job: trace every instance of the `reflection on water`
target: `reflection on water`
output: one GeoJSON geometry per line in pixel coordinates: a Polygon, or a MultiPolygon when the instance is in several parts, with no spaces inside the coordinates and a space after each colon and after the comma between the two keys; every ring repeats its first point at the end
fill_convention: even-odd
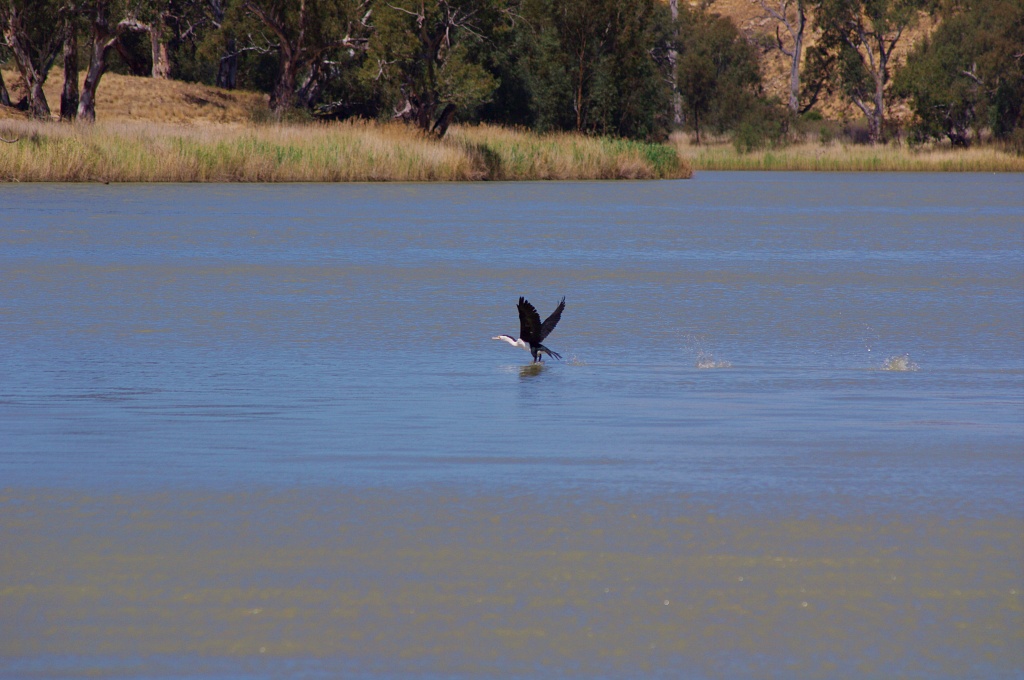
{"type": "Polygon", "coordinates": [[[529,378],[539,376],[543,371],[545,367],[543,363],[535,362],[519,367],[519,374],[521,378],[529,378]]]}
{"type": "Polygon", "coordinates": [[[1019,677],[1024,668],[1021,566],[1024,561],[1024,184],[1017,176],[705,173],[687,182],[320,186],[2,186],[0,203],[0,676],[337,677],[492,675],[716,677],[1019,677]],[[515,328],[514,301],[523,294],[547,307],[565,294],[567,306],[556,333],[563,360],[540,363],[490,338],[515,328]]]}

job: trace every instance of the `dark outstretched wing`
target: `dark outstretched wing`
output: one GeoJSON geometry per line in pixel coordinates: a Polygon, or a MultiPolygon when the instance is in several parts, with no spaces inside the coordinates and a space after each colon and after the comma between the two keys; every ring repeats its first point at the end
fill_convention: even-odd
{"type": "Polygon", "coordinates": [[[520,297],[517,305],[520,319],[520,338],[528,343],[539,343],[542,339],[542,324],[538,313],[532,304],[527,301],[524,297],[520,297]]]}
{"type": "Polygon", "coordinates": [[[561,301],[554,311],[542,324],[540,331],[539,341],[543,341],[552,331],[559,321],[562,313],[565,308],[565,298],[563,297],[561,301]]]}

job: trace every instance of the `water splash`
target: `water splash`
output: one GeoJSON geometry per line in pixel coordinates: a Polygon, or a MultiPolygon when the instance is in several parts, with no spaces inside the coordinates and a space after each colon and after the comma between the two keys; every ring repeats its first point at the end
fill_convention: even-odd
{"type": "Polygon", "coordinates": [[[895,355],[886,359],[882,366],[882,370],[891,371],[915,371],[919,370],[919,366],[911,360],[909,354],[895,355]]]}
{"type": "Polygon", "coordinates": [[[732,366],[731,362],[727,361],[716,360],[714,356],[709,352],[700,352],[697,357],[695,364],[696,368],[701,369],[706,369],[729,368],[732,366]]]}
{"type": "Polygon", "coordinates": [[[714,356],[713,352],[707,347],[705,336],[690,334],[687,337],[686,351],[695,356],[695,367],[699,369],[705,369],[728,368],[732,366],[731,362],[718,360],[714,356]]]}

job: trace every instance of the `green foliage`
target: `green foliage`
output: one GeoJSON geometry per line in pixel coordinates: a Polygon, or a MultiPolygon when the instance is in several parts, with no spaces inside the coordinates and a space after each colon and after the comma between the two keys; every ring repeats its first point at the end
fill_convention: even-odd
{"type": "Polygon", "coordinates": [[[955,146],[966,146],[979,137],[981,126],[988,126],[997,138],[1009,139],[1022,125],[1022,103],[1024,99],[1024,72],[1019,54],[1024,41],[1024,3],[1019,0],[974,0],[947,6],[943,9],[942,22],[931,38],[924,41],[911,52],[905,66],[896,76],[896,90],[909,100],[917,118],[912,133],[916,139],[924,140],[945,137],[955,146]]]}
{"type": "Polygon", "coordinates": [[[680,15],[679,38],[679,59],[677,65],[677,86],[688,114],[688,123],[695,132],[699,144],[701,128],[710,128],[719,133],[734,129],[747,121],[748,131],[754,128],[753,120],[764,105],[760,98],[761,76],[756,49],[746,41],[730,19],[700,11],[682,11],[680,15]]]}
{"type": "Polygon", "coordinates": [[[664,6],[656,3],[626,2],[618,1],[610,9],[610,45],[595,69],[591,108],[592,129],[600,134],[647,139],[666,139],[670,122],[668,116],[671,94],[668,84],[668,55],[670,18],[664,6]]]}
{"type": "Polygon", "coordinates": [[[764,148],[776,148],[784,145],[789,126],[790,113],[787,108],[783,106],[777,101],[759,99],[748,110],[733,131],[732,136],[733,147],[740,153],[747,153],[764,148]]]}
{"type": "Polygon", "coordinates": [[[848,100],[862,110],[868,121],[870,142],[882,141],[891,77],[890,66],[893,52],[908,28],[917,22],[920,11],[931,4],[932,0],[816,0],[813,5],[816,26],[820,35],[817,46],[808,51],[808,89],[815,98],[820,89],[830,90],[837,89],[848,100]]]}
{"type": "Polygon", "coordinates": [[[441,135],[447,124],[439,119],[447,111],[472,112],[489,99],[498,82],[478,61],[480,44],[492,33],[499,18],[499,3],[495,0],[395,0],[377,6],[374,15],[374,31],[362,70],[362,82],[375,93],[386,112],[392,110],[426,130],[437,129],[441,135]]]}
{"type": "Polygon", "coordinates": [[[278,58],[276,77],[270,98],[271,108],[279,112],[297,105],[309,107],[317,97],[330,65],[347,62],[355,49],[362,47],[369,28],[362,23],[368,16],[361,0],[237,0],[227,18],[232,31],[240,35],[259,36],[259,44],[252,45],[256,50],[276,52],[278,58]]]}
{"type": "Polygon", "coordinates": [[[666,6],[654,0],[523,0],[523,15],[529,31],[524,51],[525,81],[529,86],[536,125],[543,130],[560,129],[628,137],[658,139],[668,134],[671,93],[668,83],[669,18],[666,6]]]}

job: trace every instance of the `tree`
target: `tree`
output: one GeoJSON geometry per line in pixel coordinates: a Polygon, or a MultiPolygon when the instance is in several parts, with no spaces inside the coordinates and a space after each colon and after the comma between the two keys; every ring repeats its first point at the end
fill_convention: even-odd
{"type": "Polygon", "coordinates": [[[82,0],[79,7],[89,24],[89,47],[90,61],[79,99],[77,117],[81,122],[95,122],[95,98],[100,81],[107,69],[109,52],[116,47],[122,36],[129,32],[146,30],[137,17],[141,0],[130,2],[123,0],[82,0]]]}
{"type": "Polygon", "coordinates": [[[28,91],[29,108],[34,118],[49,119],[51,114],[43,89],[48,73],[63,47],[63,33],[55,20],[59,10],[58,0],[0,0],[0,23],[6,43],[14,56],[17,67],[28,91]]]}
{"type": "Polygon", "coordinates": [[[524,0],[523,14],[530,31],[530,42],[526,61],[538,126],[632,137],[664,137],[671,123],[671,18],[670,8],[654,0],[524,0]]]}
{"type": "Polygon", "coordinates": [[[278,113],[293,107],[299,102],[307,105],[312,99],[310,89],[320,87],[319,79],[330,55],[342,51],[351,52],[365,49],[367,44],[369,12],[368,0],[243,0],[236,6],[240,11],[255,19],[269,31],[277,41],[275,47],[278,54],[278,73],[270,98],[271,109],[278,113]],[[300,90],[299,79],[303,74],[305,78],[300,90]]]}
{"type": "MultiPolygon", "coordinates": [[[[215,83],[219,88],[234,89],[237,83],[238,61],[237,41],[233,35],[227,35],[225,39],[217,64],[217,72],[215,83]]],[[[227,0],[208,0],[208,9],[212,24],[218,30],[222,28],[225,22],[227,0]]]]}
{"type": "Polygon", "coordinates": [[[950,3],[943,8],[941,24],[932,36],[915,47],[908,56],[906,64],[895,76],[894,85],[897,92],[908,99],[916,115],[915,133],[920,139],[947,137],[954,146],[968,147],[972,139],[981,136],[978,128],[988,125],[996,136],[1003,139],[1022,126],[1022,101],[1024,97],[1024,70],[1021,64],[1024,41],[1024,3],[1017,0],[972,0],[968,2],[950,3]]]}
{"type": "Polygon", "coordinates": [[[672,24],[668,10],[661,2],[617,2],[610,3],[607,48],[596,69],[592,90],[591,129],[600,134],[661,140],[667,137],[672,125],[672,75],[671,68],[672,24]]]}
{"type": "Polygon", "coordinates": [[[77,111],[79,103],[78,78],[79,69],[78,56],[78,34],[79,30],[77,13],[77,9],[73,3],[68,2],[61,9],[62,45],[64,80],[61,96],[60,111],[60,120],[65,121],[73,121],[77,116],[77,111]]]}
{"type": "Polygon", "coordinates": [[[846,97],[865,114],[868,122],[869,139],[873,144],[882,140],[893,53],[906,30],[917,23],[919,13],[929,0],[815,0],[815,22],[821,34],[818,46],[817,62],[825,68],[824,77],[832,78],[846,97]]]}
{"type": "Polygon", "coordinates": [[[499,3],[491,0],[394,0],[379,7],[374,24],[375,33],[370,45],[364,67],[364,79],[373,82],[385,105],[393,107],[396,117],[413,123],[422,129],[443,136],[457,112],[470,112],[489,99],[499,83],[476,59],[479,45],[486,42],[500,20],[499,3]]]}
{"type": "Polygon", "coordinates": [[[762,7],[776,23],[776,45],[778,50],[790,59],[790,81],[788,105],[789,110],[793,115],[800,112],[799,98],[801,86],[800,75],[800,67],[803,54],[804,35],[807,22],[805,8],[805,0],[759,0],[762,7]],[[780,26],[786,29],[788,40],[784,41],[779,28],[780,26]]]}
{"type": "Polygon", "coordinates": [[[756,105],[761,90],[761,72],[754,49],[743,37],[733,22],[728,18],[698,10],[691,10],[680,15],[679,62],[677,68],[678,87],[695,133],[696,142],[700,143],[701,127],[709,124],[721,133],[736,126],[756,105]]]}

